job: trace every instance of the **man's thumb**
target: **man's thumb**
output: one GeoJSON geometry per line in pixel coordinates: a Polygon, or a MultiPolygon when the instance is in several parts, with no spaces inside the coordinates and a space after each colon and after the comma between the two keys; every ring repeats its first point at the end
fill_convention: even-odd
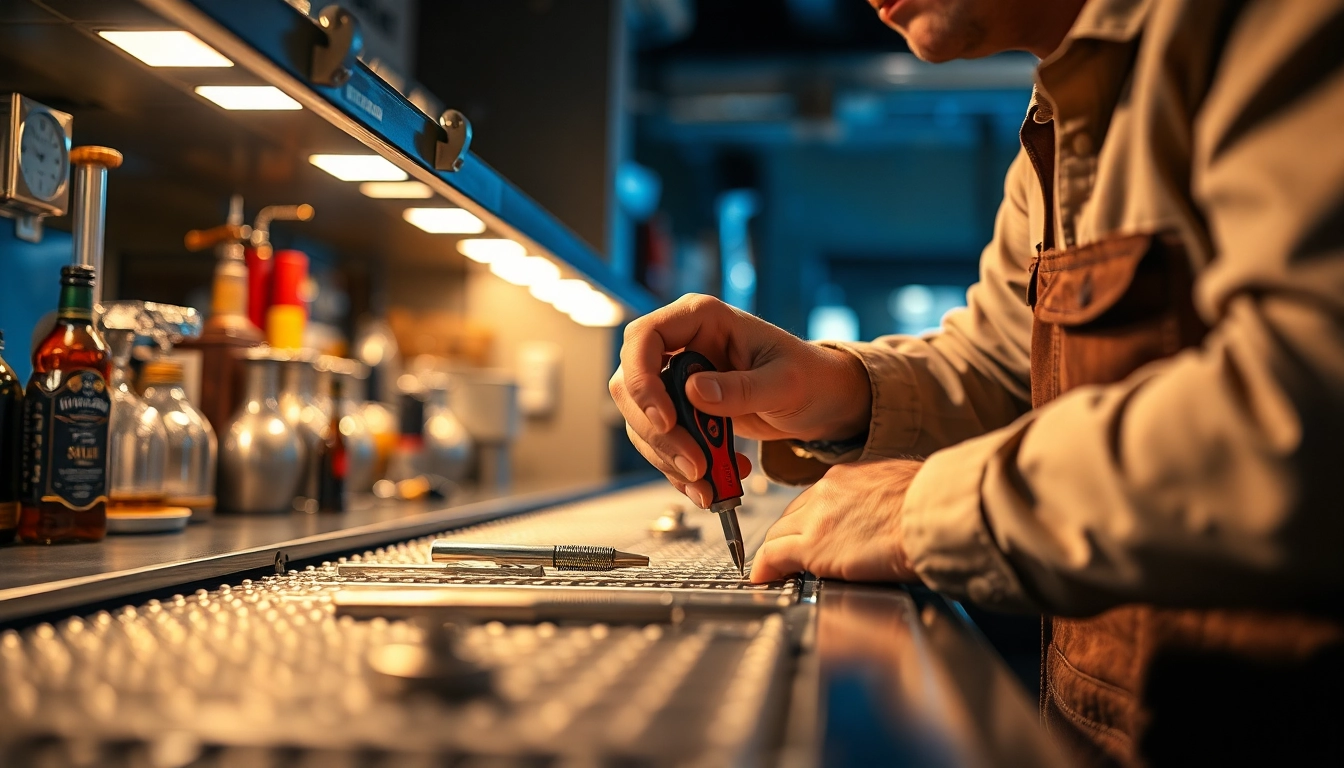
{"type": "Polygon", "coordinates": [[[787,407],[787,398],[796,396],[787,380],[776,371],[762,369],[753,371],[703,372],[692,375],[688,380],[686,391],[691,404],[703,412],[713,415],[734,417],[746,414],[781,410],[787,407]]]}

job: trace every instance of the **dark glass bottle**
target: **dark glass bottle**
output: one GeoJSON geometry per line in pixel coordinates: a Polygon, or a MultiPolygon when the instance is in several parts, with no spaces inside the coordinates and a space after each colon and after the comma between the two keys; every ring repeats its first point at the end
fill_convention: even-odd
{"type": "Polygon", "coordinates": [[[324,437],[324,449],[319,477],[318,499],[320,512],[342,512],[348,509],[348,498],[347,479],[349,464],[347,449],[341,427],[342,418],[339,409],[334,404],[339,401],[341,383],[333,382],[332,387],[336,396],[332,401],[333,406],[329,429],[324,437]]]}
{"type": "MultiPolygon", "coordinates": [[[[22,386],[12,370],[0,356],[0,545],[12,542],[16,535],[19,518],[20,502],[20,479],[22,435],[22,386]]],[[[0,353],[4,347],[4,335],[0,331],[0,353]]]]}
{"type": "Polygon", "coordinates": [[[106,532],[108,426],[111,404],[110,387],[111,357],[105,341],[94,324],[92,291],[95,275],[93,268],[80,265],[62,267],[60,296],[56,324],[33,352],[33,372],[25,396],[22,495],[19,537],[26,542],[49,543],[102,540],[106,532]]]}

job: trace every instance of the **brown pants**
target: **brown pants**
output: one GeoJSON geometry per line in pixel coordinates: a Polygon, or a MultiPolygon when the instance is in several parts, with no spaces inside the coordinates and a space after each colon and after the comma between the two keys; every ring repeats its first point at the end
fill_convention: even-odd
{"type": "MultiPolygon", "coordinates": [[[[1045,726],[1081,765],[1139,765],[1344,764],[1344,625],[1338,617],[1266,612],[1170,610],[1126,605],[1088,619],[1047,618],[1043,626],[1041,711],[1045,726]]],[[[1028,298],[1034,313],[1031,361],[1033,405],[1040,406],[1076,386],[1117,382],[1144,364],[1198,343],[1206,331],[1192,307],[1190,267],[1178,240],[1133,234],[1066,251],[1046,251],[1035,262],[1028,298]]]]}

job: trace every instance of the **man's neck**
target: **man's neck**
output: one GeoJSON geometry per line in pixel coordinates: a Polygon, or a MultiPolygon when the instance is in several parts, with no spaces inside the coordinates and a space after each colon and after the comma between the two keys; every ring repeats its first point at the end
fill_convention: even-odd
{"type": "Polygon", "coordinates": [[[1043,60],[1053,53],[1062,43],[1066,35],[1073,25],[1087,0],[1044,0],[1037,5],[1042,6],[1032,18],[1027,19],[1027,26],[1022,31],[1023,48],[1043,60]]]}

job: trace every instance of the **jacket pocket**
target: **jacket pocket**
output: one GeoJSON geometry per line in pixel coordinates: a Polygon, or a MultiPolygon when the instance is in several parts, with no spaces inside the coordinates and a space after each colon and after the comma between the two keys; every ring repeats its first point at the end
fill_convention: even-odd
{"type": "Polygon", "coordinates": [[[1119,381],[1144,364],[1171,355],[1199,341],[1206,330],[1195,314],[1191,298],[1192,282],[1189,262],[1178,238],[1146,234],[1110,237],[1092,244],[1062,251],[1046,251],[1034,262],[1028,296],[1034,312],[1031,358],[1033,406],[1038,406],[1071,389],[1090,384],[1104,384],[1119,381]]]}

